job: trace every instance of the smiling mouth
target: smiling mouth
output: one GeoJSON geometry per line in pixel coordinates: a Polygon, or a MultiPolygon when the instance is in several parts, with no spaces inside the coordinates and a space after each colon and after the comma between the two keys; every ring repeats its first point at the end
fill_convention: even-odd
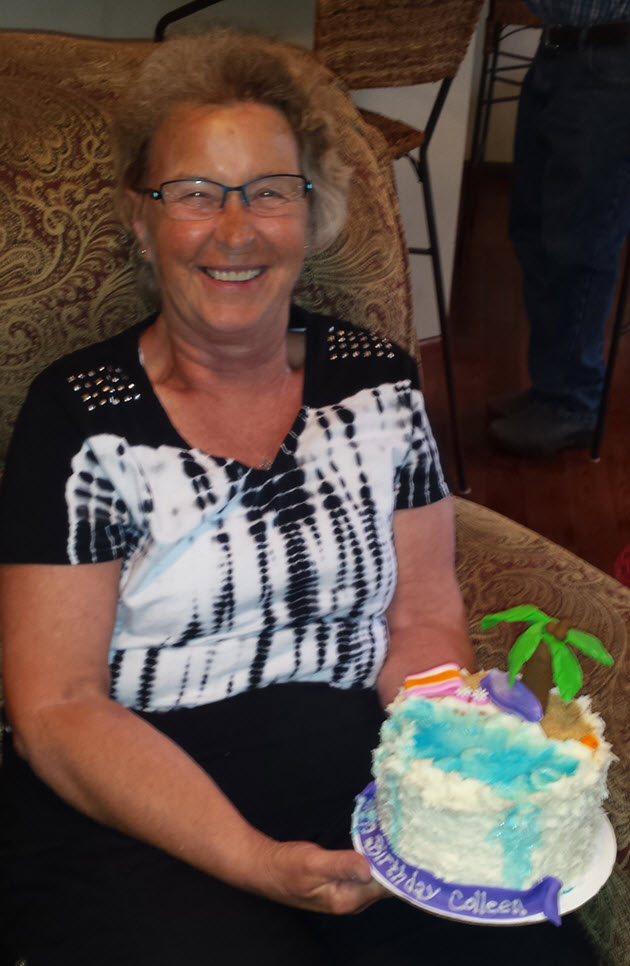
{"type": "Polygon", "coordinates": [[[262,274],[263,268],[256,268],[248,270],[224,270],[205,268],[201,268],[204,273],[213,279],[222,282],[247,282],[257,277],[262,274]]]}

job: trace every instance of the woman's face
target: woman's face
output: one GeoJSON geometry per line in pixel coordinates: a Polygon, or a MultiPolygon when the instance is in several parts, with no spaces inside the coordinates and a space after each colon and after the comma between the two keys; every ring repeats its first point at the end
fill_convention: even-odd
{"type": "MultiPolygon", "coordinates": [[[[303,263],[308,223],[308,204],[305,198],[277,214],[256,215],[244,204],[238,192],[227,193],[224,207],[208,220],[178,221],[167,216],[162,201],[143,196],[134,225],[136,233],[155,271],[162,298],[162,317],[166,323],[194,341],[217,337],[237,340],[256,329],[261,336],[271,329],[286,330],[291,293],[303,263]]],[[[184,178],[204,178],[233,187],[267,174],[301,174],[297,143],[285,117],[266,105],[246,102],[223,106],[180,105],[162,124],[153,140],[146,186],[157,190],[163,182],[184,178]]]]}

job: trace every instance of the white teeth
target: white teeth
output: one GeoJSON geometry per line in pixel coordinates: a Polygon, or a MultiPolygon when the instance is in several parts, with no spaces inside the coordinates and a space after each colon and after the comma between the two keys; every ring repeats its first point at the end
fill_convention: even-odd
{"type": "Polygon", "coordinates": [[[226,282],[245,282],[257,277],[262,271],[261,267],[249,270],[235,271],[237,270],[220,270],[204,268],[204,272],[212,278],[219,281],[226,282]]]}

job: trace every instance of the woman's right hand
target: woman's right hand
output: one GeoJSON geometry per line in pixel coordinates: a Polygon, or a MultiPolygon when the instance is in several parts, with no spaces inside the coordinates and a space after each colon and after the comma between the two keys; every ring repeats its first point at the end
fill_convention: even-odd
{"type": "Polygon", "coordinates": [[[368,861],[351,850],[330,851],[308,842],[277,842],[252,827],[209,777],[183,750],[137,715],[110,699],[107,658],[116,610],[121,561],[76,565],[19,565],[3,568],[0,592],[2,603],[6,696],[16,749],[46,783],[71,805],[96,820],[146,842],[230,884],[297,908],[341,914],[359,911],[387,893],[371,879],[368,861]]]}
{"type": "Polygon", "coordinates": [[[315,912],[331,913],[340,915],[360,912],[374,902],[390,894],[372,878],[369,865],[365,858],[351,850],[329,850],[308,842],[279,842],[267,840],[264,854],[261,860],[265,869],[268,886],[263,890],[266,897],[284,904],[315,912]]]}

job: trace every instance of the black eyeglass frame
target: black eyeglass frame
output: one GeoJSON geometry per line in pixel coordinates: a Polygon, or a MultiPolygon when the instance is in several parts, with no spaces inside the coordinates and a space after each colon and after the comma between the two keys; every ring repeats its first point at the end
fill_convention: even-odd
{"type": "Polygon", "coordinates": [[[253,184],[275,178],[293,178],[302,180],[304,192],[302,198],[307,197],[314,185],[302,174],[277,173],[272,175],[260,176],[238,186],[230,186],[204,178],[183,178],[171,180],[161,183],[158,189],[146,188],[135,189],[137,194],[147,195],[153,200],[160,200],[168,211],[168,205],[163,194],[163,189],[168,186],[187,182],[200,185],[213,185],[222,189],[221,203],[216,211],[223,210],[229,192],[240,192],[242,203],[247,207],[252,207],[245,191],[253,184]]]}

